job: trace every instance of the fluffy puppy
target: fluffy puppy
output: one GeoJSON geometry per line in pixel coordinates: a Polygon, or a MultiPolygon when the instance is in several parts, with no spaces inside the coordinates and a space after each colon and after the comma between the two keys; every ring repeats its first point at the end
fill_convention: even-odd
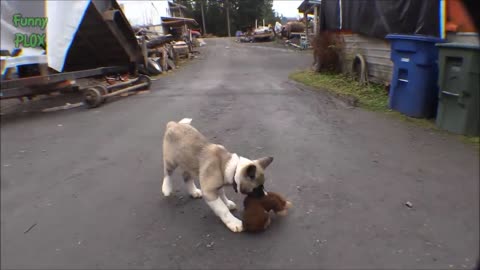
{"type": "Polygon", "coordinates": [[[243,226],[244,230],[248,232],[260,232],[265,230],[270,225],[271,221],[269,213],[271,211],[281,216],[285,216],[289,208],[291,208],[292,204],[279,194],[274,192],[265,192],[262,184],[252,192],[248,194],[244,201],[243,226]]]}

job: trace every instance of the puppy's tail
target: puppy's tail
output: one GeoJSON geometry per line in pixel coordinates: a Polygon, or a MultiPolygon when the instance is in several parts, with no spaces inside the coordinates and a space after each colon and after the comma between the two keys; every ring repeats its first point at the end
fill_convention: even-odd
{"type": "Polygon", "coordinates": [[[189,118],[183,118],[183,119],[178,122],[178,123],[183,124],[191,124],[191,123],[193,119],[189,118]]]}

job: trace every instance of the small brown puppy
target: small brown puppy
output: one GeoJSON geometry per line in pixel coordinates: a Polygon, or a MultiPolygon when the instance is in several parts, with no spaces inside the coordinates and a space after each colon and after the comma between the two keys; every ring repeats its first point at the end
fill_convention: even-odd
{"type": "Polygon", "coordinates": [[[248,194],[244,201],[243,226],[245,231],[250,232],[260,232],[266,229],[271,223],[269,212],[273,210],[275,214],[283,216],[287,215],[287,210],[292,206],[291,202],[284,199],[280,194],[272,192],[265,193],[263,186],[258,186],[253,192],[248,194]]]}

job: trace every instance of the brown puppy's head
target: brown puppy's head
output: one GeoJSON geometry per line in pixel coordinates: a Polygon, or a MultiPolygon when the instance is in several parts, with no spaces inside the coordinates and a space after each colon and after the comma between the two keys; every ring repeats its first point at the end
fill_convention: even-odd
{"type": "Polygon", "coordinates": [[[265,180],[264,171],[273,161],[273,157],[266,157],[255,160],[249,160],[245,158],[241,158],[237,167],[237,172],[236,178],[239,184],[239,191],[243,194],[248,194],[252,192],[256,188],[264,184],[265,180]]]}
{"type": "Polygon", "coordinates": [[[248,197],[255,198],[259,199],[267,195],[267,192],[265,190],[264,185],[260,185],[252,190],[252,192],[248,193],[248,197]]]}
{"type": "Polygon", "coordinates": [[[265,194],[262,186],[257,188],[251,193],[244,199],[244,207],[247,209],[252,207],[252,205],[260,205],[266,212],[273,211],[279,215],[284,216],[288,213],[288,209],[292,208],[292,203],[286,200],[283,196],[278,193],[274,192],[269,192],[265,194]]]}
{"type": "Polygon", "coordinates": [[[264,202],[263,204],[266,210],[272,210],[277,214],[281,216],[283,216],[287,215],[288,211],[292,206],[291,202],[286,200],[284,197],[277,193],[271,192],[269,192],[267,198],[264,202]]]}

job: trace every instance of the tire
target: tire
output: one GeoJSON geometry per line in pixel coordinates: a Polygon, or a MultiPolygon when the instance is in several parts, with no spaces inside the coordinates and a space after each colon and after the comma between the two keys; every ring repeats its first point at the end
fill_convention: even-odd
{"type": "Polygon", "coordinates": [[[89,108],[95,108],[99,106],[103,103],[104,98],[103,98],[101,93],[101,89],[95,87],[91,87],[91,88],[86,89],[84,93],[84,104],[89,108]]]}
{"type": "Polygon", "coordinates": [[[143,88],[136,91],[142,90],[146,90],[150,89],[151,84],[151,80],[148,76],[142,75],[141,74],[138,78],[138,82],[142,83],[146,83],[147,85],[143,88]]]}
{"type": "Polygon", "coordinates": [[[147,62],[147,70],[150,75],[157,75],[162,73],[162,69],[160,65],[155,61],[151,59],[148,59],[147,62]]]}

